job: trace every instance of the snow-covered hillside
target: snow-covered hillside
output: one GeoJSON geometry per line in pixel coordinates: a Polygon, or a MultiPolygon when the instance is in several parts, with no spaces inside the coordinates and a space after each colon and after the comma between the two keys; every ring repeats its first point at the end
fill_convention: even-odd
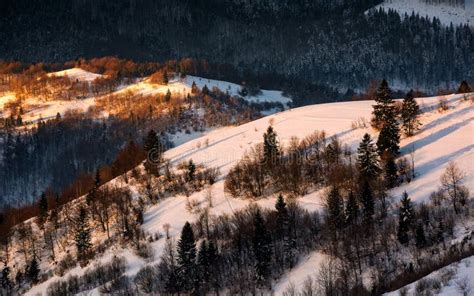
{"type": "Polygon", "coordinates": [[[374,8],[377,9],[382,8],[386,10],[392,9],[397,11],[402,15],[406,14],[411,15],[413,12],[422,16],[427,16],[430,18],[436,17],[444,24],[448,26],[452,23],[454,25],[467,24],[474,27],[474,1],[470,0],[466,0],[464,5],[457,6],[446,4],[429,4],[421,0],[386,0],[382,3],[374,8]]]}
{"type": "MultiPolygon", "coordinates": [[[[335,136],[355,150],[365,132],[377,136],[370,127],[360,128],[353,128],[352,123],[363,118],[369,120],[372,110],[373,101],[359,101],[308,106],[279,113],[236,127],[227,127],[212,131],[204,136],[185,143],[166,152],[166,157],[174,164],[191,159],[208,167],[218,167],[223,177],[249,149],[256,144],[262,142],[262,136],[268,125],[272,124],[278,135],[279,142],[286,145],[292,137],[304,138],[316,130],[325,131],[328,136],[335,136]]],[[[427,200],[430,193],[438,188],[440,175],[450,161],[455,161],[466,174],[465,185],[474,192],[474,104],[463,99],[464,95],[449,95],[444,97],[419,98],[418,102],[424,112],[420,119],[422,123],[421,129],[414,137],[401,140],[402,154],[408,154],[412,146],[415,148],[415,168],[417,175],[415,181],[397,188],[391,192],[395,199],[400,198],[401,193],[406,190],[415,202],[427,200]],[[440,99],[446,99],[449,110],[440,113],[437,108],[440,99]]],[[[169,224],[169,233],[173,238],[178,235],[186,221],[194,221],[198,218],[186,209],[187,200],[183,195],[168,198],[146,210],[144,217],[143,231],[150,234],[163,232],[164,225],[169,224]]],[[[210,214],[215,216],[232,213],[253,203],[269,208],[274,206],[275,201],[274,197],[260,199],[255,201],[233,198],[224,194],[224,181],[221,177],[212,187],[213,203],[210,214]]],[[[274,288],[278,296],[291,283],[299,286],[306,277],[314,275],[316,266],[322,259],[319,253],[314,253],[304,260],[278,282],[274,288]]],[[[131,250],[116,247],[108,251],[99,261],[106,261],[112,255],[125,255],[129,265],[127,275],[134,275],[142,265],[157,263],[166,245],[164,238],[151,243],[155,253],[154,261],[148,262],[131,255],[131,250]]],[[[321,192],[315,192],[298,199],[300,203],[306,210],[314,211],[322,208],[321,192]]],[[[199,204],[206,203],[206,191],[193,193],[188,199],[199,204]]],[[[55,277],[33,288],[27,295],[33,295],[46,289],[49,284],[58,279],[55,277]]],[[[71,270],[76,274],[84,273],[84,269],[71,270]]]]}
{"type": "MultiPolygon", "coordinates": [[[[183,79],[171,79],[168,85],[152,84],[148,78],[142,79],[138,79],[131,84],[119,86],[116,91],[110,94],[122,94],[126,92],[143,95],[166,94],[168,90],[173,94],[184,96],[191,92],[193,81],[200,90],[206,85],[211,90],[215,87],[219,89],[223,92],[227,92],[232,96],[238,96],[242,86],[233,83],[222,81],[203,78],[189,75],[183,79]]],[[[81,112],[85,112],[91,107],[95,106],[97,97],[93,96],[92,93],[88,97],[79,99],[63,100],[58,99],[45,101],[39,100],[35,97],[29,97],[23,100],[24,109],[23,122],[35,122],[41,119],[44,120],[55,118],[58,113],[62,115],[69,110],[78,110],[81,112]]],[[[92,73],[79,68],[73,68],[61,71],[49,73],[48,76],[53,77],[66,77],[75,82],[86,82],[90,83],[99,78],[103,78],[103,75],[92,73]]],[[[289,103],[291,103],[291,99],[284,96],[281,91],[273,90],[261,90],[260,94],[256,96],[247,96],[243,98],[250,102],[259,103],[270,102],[281,103],[286,108],[289,103]]],[[[15,95],[11,92],[0,93],[0,116],[4,117],[8,117],[9,113],[4,109],[4,105],[15,100],[15,95]]],[[[108,114],[103,113],[104,117],[108,114]]]]}

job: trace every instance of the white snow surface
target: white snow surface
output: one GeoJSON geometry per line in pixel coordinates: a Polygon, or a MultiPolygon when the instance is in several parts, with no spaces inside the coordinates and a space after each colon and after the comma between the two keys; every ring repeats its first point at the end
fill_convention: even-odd
{"type": "Polygon", "coordinates": [[[72,68],[66,70],[50,73],[48,73],[48,76],[64,77],[65,76],[71,80],[75,80],[83,82],[90,82],[98,78],[104,77],[102,76],[104,75],[94,73],[84,70],[80,68],[72,68]]]}
{"type": "MultiPolygon", "coordinates": [[[[286,145],[294,135],[301,139],[317,130],[326,132],[328,136],[336,136],[355,151],[363,135],[368,132],[376,139],[377,133],[369,127],[356,129],[351,129],[351,123],[362,117],[370,119],[373,101],[358,101],[315,105],[298,108],[275,114],[240,126],[223,128],[211,131],[201,137],[187,142],[166,152],[165,157],[175,164],[191,159],[196,163],[201,163],[208,167],[219,167],[222,177],[212,187],[213,206],[210,210],[211,215],[228,215],[253,203],[272,209],[275,202],[275,197],[264,198],[254,201],[247,199],[232,198],[224,193],[224,182],[223,177],[252,146],[262,142],[263,134],[271,121],[278,135],[279,142],[286,145]]],[[[419,117],[422,124],[421,129],[414,137],[407,139],[403,138],[401,142],[402,156],[407,154],[412,145],[416,146],[415,161],[417,176],[415,181],[395,189],[391,193],[398,200],[404,190],[408,191],[411,199],[417,202],[427,200],[430,193],[438,188],[440,176],[450,161],[455,161],[466,174],[465,185],[474,193],[474,104],[463,100],[464,95],[449,95],[444,97],[450,107],[448,111],[441,113],[436,109],[440,97],[421,98],[417,100],[425,113],[419,117]]],[[[174,196],[166,199],[145,210],[143,230],[149,234],[164,233],[163,226],[169,224],[170,235],[176,239],[186,221],[195,221],[197,217],[186,209],[186,196],[174,196]]],[[[290,282],[296,285],[303,282],[317,270],[316,266],[321,258],[319,253],[311,253],[307,259],[302,259],[299,265],[282,278],[274,287],[277,296],[284,290],[290,282]]],[[[298,199],[300,205],[311,212],[322,208],[321,192],[314,192],[298,199]]],[[[163,238],[151,243],[155,253],[155,259],[147,264],[157,264],[167,241],[163,238]]],[[[129,266],[128,275],[133,275],[144,263],[131,256],[127,256],[129,266]]],[[[197,201],[201,206],[207,206],[206,193],[203,191],[192,194],[188,199],[197,201]]],[[[33,288],[30,295],[43,291],[52,279],[41,285],[43,289],[33,288]]],[[[122,254],[130,254],[129,250],[121,250],[122,254]]],[[[118,178],[113,182],[121,182],[118,178]]]]}
{"type": "Polygon", "coordinates": [[[474,27],[474,0],[465,0],[465,5],[461,6],[457,6],[446,4],[429,4],[419,0],[386,0],[382,4],[375,6],[375,9],[382,8],[387,11],[391,9],[395,10],[402,15],[406,14],[411,15],[413,11],[421,16],[427,16],[430,18],[437,17],[443,25],[449,26],[452,22],[454,25],[467,24],[474,27]]]}
{"type": "MultiPolygon", "coordinates": [[[[425,277],[409,285],[405,286],[408,290],[408,295],[416,295],[415,288],[417,284],[422,280],[431,279],[439,279],[440,275],[448,271],[449,269],[455,272],[454,277],[445,285],[441,289],[436,295],[445,296],[454,296],[463,295],[459,289],[459,284],[464,281],[467,281],[467,285],[471,288],[467,295],[474,295],[474,256],[472,256],[459,261],[461,262],[456,262],[432,273],[425,277]]],[[[399,290],[384,294],[386,296],[399,296],[400,294],[399,290]]]]}

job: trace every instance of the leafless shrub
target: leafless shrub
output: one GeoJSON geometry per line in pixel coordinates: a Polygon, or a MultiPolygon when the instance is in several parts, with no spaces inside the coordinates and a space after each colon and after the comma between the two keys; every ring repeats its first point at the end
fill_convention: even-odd
{"type": "Polygon", "coordinates": [[[368,122],[366,118],[364,117],[360,117],[351,123],[351,128],[354,129],[363,129],[368,127],[368,122]]]}

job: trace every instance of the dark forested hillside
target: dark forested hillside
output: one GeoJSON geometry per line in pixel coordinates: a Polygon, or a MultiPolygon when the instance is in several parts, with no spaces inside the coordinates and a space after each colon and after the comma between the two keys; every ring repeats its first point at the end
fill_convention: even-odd
{"type": "MultiPolygon", "coordinates": [[[[385,77],[405,88],[435,89],[452,87],[449,83],[463,79],[472,80],[474,72],[469,65],[474,64],[474,35],[470,27],[446,28],[437,21],[428,20],[415,15],[405,18],[394,12],[376,12],[365,14],[366,10],[381,1],[374,0],[356,1],[306,1],[245,0],[171,1],[132,0],[128,1],[82,0],[70,1],[48,0],[3,0],[0,4],[0,59],[20,59],[24,61],[62,61],[85,57],[112,55],[139,60],[154,60],[159,61],[187,57],[203,59],[216,63],[229,63],[243,71],[250,69],[253,73],[263,77],[272,74],[282,75],[289,81],[302,81],[338,87],[344,91],[348,88],[365,88],[371,80],[385,77]]],[[[271,78],[265,83],[272,84],[271,78]]]]}

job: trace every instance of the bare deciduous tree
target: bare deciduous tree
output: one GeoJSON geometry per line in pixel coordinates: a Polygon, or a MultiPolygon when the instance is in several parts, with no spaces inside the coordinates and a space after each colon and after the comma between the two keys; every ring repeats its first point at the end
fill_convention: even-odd
{"type": "Polygon", "coordinates": [[[443,190],[446,192],[447,196],[451,201],[453,205],[454,209],[457,214],[460,212],[460,207],[464,206],[469,196],[469,192],[467,188],[463,185],[463,181],[465,177],[465,173],[460,169],[458,167],[454,162],[450,162],[447,167],[444,173],[441,177],[441,182],[443,190]]]}

